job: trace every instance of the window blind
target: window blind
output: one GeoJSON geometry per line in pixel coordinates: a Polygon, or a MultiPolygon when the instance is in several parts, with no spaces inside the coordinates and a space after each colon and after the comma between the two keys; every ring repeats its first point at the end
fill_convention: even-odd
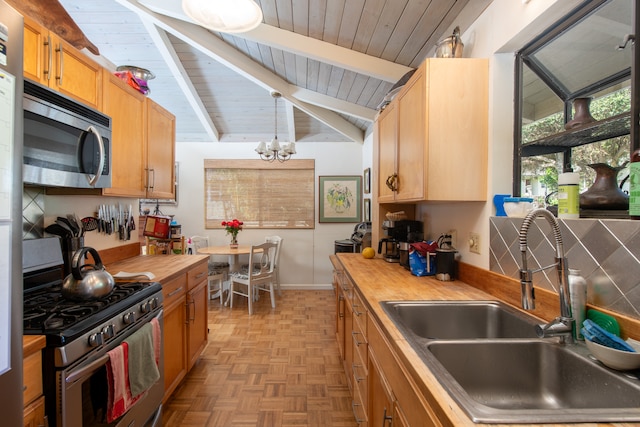
{"type": "Polygon", "coordinates": [[[236,218],[244,222],[244,228],[274,228],[311,229],[315,227],[315,160],[292,160],[282,163],[268,163],[261,160],[215,160],[205,160],[205,228],[210,229],[223,228],[220,222],[236,218]]]}

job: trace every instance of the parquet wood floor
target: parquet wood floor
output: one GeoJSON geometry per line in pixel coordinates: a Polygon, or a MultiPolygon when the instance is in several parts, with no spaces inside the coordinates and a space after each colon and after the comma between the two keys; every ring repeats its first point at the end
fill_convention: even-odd
{"type": "Polygon", "coordinates": [[[275,310],[271,308],[268,295],[263,296],[254,306],[254,315],[248,316],[246,298],[235,298],[233,311],[212,300],[209,307],[209,344],[200,359],[163,408],[163,426],[256,427],[357,427],[351,408],[351,399],[335,336],[335,298],[332,290],[283,290],[282,295],[277,297],[275,310]]]}

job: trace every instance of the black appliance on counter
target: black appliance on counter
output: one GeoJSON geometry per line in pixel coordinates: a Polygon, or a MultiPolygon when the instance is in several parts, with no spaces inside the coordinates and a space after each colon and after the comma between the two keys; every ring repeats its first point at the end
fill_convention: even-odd
{"type": "MultiPolygon", "coordinates": [[[[423,226],[423,222],[414,220],[404,220],[390,221],[388,220],[383,222],[383,228],[392,241],[395,242],[397,247],[393,259],[389,262],[398,262],[407,269],[410,269],[409,262],[409,249],[410,243],[420,242],[424,239],[423,226]]],[[[386,242],[387,248],[390,242],[386,242]]],[[[386,256],[385,258],[389,261],[386,256]]]]}
{"type": "Polygon", "coordinates": [[[363,248],[371,246],[371,222],[361,222],[356,225],[350,239],[339,240],[335,240],[334,245],[334,253],[344,252],[357,253],[361,252],[363,248]]]}
{"type": "MultiPolygon", "coordinates": [[[[108,352],[114,349],[143,326],[157,318],[161,334],[163,325],[162,288],[159,282],[117,282],[113,292],[104,298],[79,302],[67,300],[62,297],[61,291],[64,275],[63,258],[58,238],[23,240],[23,283],[24,287],[23,318],[23,334],[28,335],[45,335],[46,345],[43,351],[43,382],[45,397],[45,409],[50,425],[59,427],[105,425],[107,394],[106,366],[109,360],[108,352]]],[[[160,377],[138,400],[129,410],[109,425],[114,426],[159,426],[161,422],[161,405],[164,392],[164,358],[161,350],[158,366],[160,377]]]]}

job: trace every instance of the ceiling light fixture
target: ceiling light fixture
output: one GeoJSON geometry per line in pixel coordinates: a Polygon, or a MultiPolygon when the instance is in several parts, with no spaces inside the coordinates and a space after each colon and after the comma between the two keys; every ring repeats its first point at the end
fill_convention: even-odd
{"type": "Polygon", "coordinates": [[[237,33],[249,31],[257,27],[263,21],[263,15],[259,6],[252,0],[182,0],[182,9],[189,17],[202,26],[214,31],[229,33],[237,33]]]}
{"type": "Polygon", "coordinates": [[[272,162],[276,160],[283,162],[290,159],[293,154],[296,154],[295,146],[295,142],[284,143],[281,148],[277,135],[277,110],[278,100],[281,96],[280,92],[273,91],[271,94],[275,101],[275,122],[274,137],[268,146],[264,141],[260,142],[258,146],[255,150],[260,156],[261,159],[267,161],[272,162]]]}

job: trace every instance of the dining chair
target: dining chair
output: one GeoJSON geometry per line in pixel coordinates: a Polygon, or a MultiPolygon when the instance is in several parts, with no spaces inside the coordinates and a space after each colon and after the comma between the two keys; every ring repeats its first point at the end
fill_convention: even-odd
{"type": "Polygon", "coordinates": [[[235,272],[230,275],[230,307],[233,308],[234,295],[238,295],[247,297],[249,315],[253,314],[253,304],[257,299],[259,291],[269,292],[271,299],[272,308],[275,308],[275,296],[274,291],[275,271],[274,273],[277,247],[276,243],[267,242],[257,245],[252,245],[249,257],[249,264],[250,268],[247,273],[241,272],[235,272]],[[235,286],[242,285],[246,288],[246,293],[241,290],[235,286]]]}
{"type": "MultiPolygon", "coordinates": [[[[208,275],[209,297],[211,299],[219,298],[222,305],[224,291],[229,289],[228,281],[229,267],[230,267],[228,262],[218,262],[213,260],[213,256],[210,255],[208,265],[208,275]]],[[[197,235],[190,238],[193,254],[197,254],[199,249],[209,246],[209,236],[197,236],[197,235]]]]}
{"type": "MultiPolygon", "coordinates": [[[[274,271],[274,275],[276,288],[279,296],[281,294],[279,268],[280,263],[279,261],[281,249],[283,238],[274,234],[273,236],[265,236],[265,242],[276,243],[277,247],[276,247],[274,271]]],[[[240,267],[244,274],[247,274],[248,270],[249,264],[244,264],[240,267]]]]}
{"type": "Polygon", "coordinates": [[[276,246],[275,260],[274,271],[275,283],[278,295],[281,295],[280,278],[279,274],[280,266],[280,255],[283,238],[274,234],[273,236],[268,236],[265,238],[265,242],[276,243],[277,247],[276,246]]]}

